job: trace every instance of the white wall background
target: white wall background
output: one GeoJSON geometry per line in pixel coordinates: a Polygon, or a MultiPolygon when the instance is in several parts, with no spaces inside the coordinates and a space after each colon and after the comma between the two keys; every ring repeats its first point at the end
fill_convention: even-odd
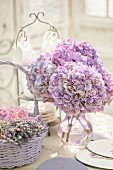
{"type": "MultiPolygon", "coordinates": [[[[113,17],[107,17],[89,16],[88,12],[84,13],[85,5],[85,0],[9,0],[11,1],[5,0],[0,0],[0,56],[0,60],[3,60],[7,59],[12,60],[13,56],[13,50],[10,50],[10,47],[14,41],[16,35],[21,26],[25,25],[32,21],[32,18],[29,18],[29,14],[32,12],[39,13],[37,12],[43,11],[46,15],[41,19],[48,21],[54,25],[58,28],[61,39],[72,38],[76,40],[86,40],[96,48],[107,69],[113,73],[113,17]]],[[[17,95],[16,72],[13,68],[4,66],[0,66],[0,105],[3,105],[4,103],[17,100],[17,95]]],[[[30,40],[32,45],[35,50],[40,50],[42,39],[43,41],[43,36],[45,32],[49,27],[37,21],[35,24],[26,29],[26,32],[30,40]]],[[[105,113],[113,114],[113,101],[110,105],[105,108],[105,113]]],[[[106,0],[99,0],[97,8],[100,12],[100,7],[102,6],[101,2],[106,0]]],[[[91,3],[92,0],[87,0],[91,3]]]]}

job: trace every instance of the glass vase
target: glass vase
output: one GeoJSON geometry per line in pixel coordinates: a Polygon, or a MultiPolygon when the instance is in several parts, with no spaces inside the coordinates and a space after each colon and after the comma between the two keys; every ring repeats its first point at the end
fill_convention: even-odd
{"type": "Polygon", "coordinates": [[[58,131],[57,130],[59,137],[60,135],[61,141],[61,142],[65,148],[73,151],[78,149],[82,149],[85,148],[89,141],[91,140],[92,136],[92,127],[91,123],[87,120],[84,114],[81,114],[81,115],[77,117],[72,115],[73,116],[68,116],[66,115],[65,119],[59,124],[58,131]]]}

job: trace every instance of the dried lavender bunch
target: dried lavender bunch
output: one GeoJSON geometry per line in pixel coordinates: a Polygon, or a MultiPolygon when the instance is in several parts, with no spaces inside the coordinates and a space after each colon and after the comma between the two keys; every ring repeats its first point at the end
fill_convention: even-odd
{"type": "Polygon", "coordinates": [[[47,132],[47,126],[45,122],[43,122],[39,119],[40,120],[31,120],[33,121],[27,120],[15,120],[8,123],[8,122],[2,126],[2,129],[4,134],[5,140],[6,138],[9,142],[14,143],[20,146],[25,143],[34,136],[36,135],[37,136],[42,136],[40,135],[47,132]]]}

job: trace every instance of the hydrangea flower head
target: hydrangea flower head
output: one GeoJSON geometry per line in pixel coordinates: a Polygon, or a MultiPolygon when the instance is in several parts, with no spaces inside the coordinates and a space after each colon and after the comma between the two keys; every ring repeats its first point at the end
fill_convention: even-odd
{"type": "Polygon", "coordinates": [[[98,56],[95,49],[90,45],[86,42],[79,42],[69,39],[67,40],[65,40],[59,43],[56,47],[52,54],[52,63],[56,65],[56,66],[61,65],[61,66],[65,64],[65,62],[71,62],[69,61],[77,62],[75,63],[81,62],[86,65],[91,66],[95,63],[97,62],[98,56]]]}
{"type": "Polygon", "coordinates": [[[75,114],[77,115],[81,113],[91,112],[102,111],[104,107],[105,103],[106,95],[105,85],[101,75],[96,70],[81,63],[76,64],[72,62],[70,62],[61,67],[58,67],[56,71],[52,76],[50,82],[49,90],[51,93],[56,105],[67,114],[75,114]]]}
{"type": "Polygon", "coordinates": [[[31,92],[32,93],[34,94],[35,93],[37,100],[39,100],[44,101],[44,102],[50,98],[51,98],[51,94],[49,93],[48,89],[50,78],[53,73],[55,70],[55,65],[52,64],[50,58],[49,60],[49,56],[45,54],[40,54],[37,59],[34,60],[29,66],[27,70],[28,73],[30,78],[27,78],[27,82],[28,88],[31,92]]]}

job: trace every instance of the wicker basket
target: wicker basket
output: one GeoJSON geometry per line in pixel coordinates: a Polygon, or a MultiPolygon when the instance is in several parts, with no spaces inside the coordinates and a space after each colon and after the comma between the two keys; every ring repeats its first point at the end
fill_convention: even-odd
{"type": "MultiPolygon", "coordinates": [[[[23,165],[29,164],[36,160],[38,157],[42,147],[42,143],[45,136],[46,136],[47,130],[46,130],[39,136],[35,136],[26,143],[22,145],[19,147],[18,145],[12,144],[7,141],[5,141],[5,143],[0,142],[0,168],[10,168],[19,167],[23,165]]],[[[6,64],[11,65],[18,68],[26,74],[26,70],[21,66],[18,64],[13,63],[9,61],[0,61],[0,65],[6,64]]],[[[36,115],[37,117],[38,111],[37,102],[34,94],[34,115],[36,115]]],[[[39,119],[44,122],[47,125],[41,118],[39,119]]]]}
{"type": "Polygon", "coordinates": [[[26,164],[30,164],[31,163],[37,159],[41,150],[42,144],[42,142],[46,134],[46,133],[44,134],[40,137],[36,137],[36,136],[30,140],[29,141],[29,142],[25,144],[20,147],[13,144],[8,143],[0,144],[0,168],[10,168],[19,167],[26,164]]]}

